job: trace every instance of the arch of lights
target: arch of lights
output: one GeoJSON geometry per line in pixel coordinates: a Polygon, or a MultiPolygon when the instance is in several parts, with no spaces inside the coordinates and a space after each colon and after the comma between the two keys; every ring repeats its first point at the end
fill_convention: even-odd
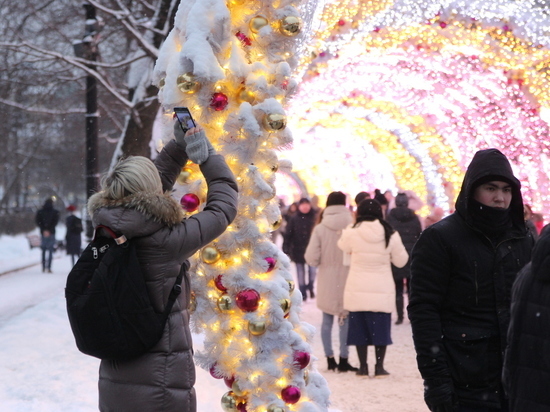
{"type": "Polygon", "coordinates": [[[301,65],[302,75],[298,91],[287,109],[295,141],[293,150],[282,154],[293,162],[295,171],[307,185],[310,194],[326,195],[333,190],[343,190],[353,195],[361,190],[413,190],[426,203],[421,213],[425,215],[433,205],[452,210],[467,165],[477,149],[497,147],[508,156],[516,174],[522,182],[525,199],[537,211],[550,213],[550,141],[547,115],[550,111],[550,18],[532,2],[490,1],[451,1],[426,3],[415,1],[344,1],[326,4],[319,18],[320,23],[310,52],[301,65]]]}

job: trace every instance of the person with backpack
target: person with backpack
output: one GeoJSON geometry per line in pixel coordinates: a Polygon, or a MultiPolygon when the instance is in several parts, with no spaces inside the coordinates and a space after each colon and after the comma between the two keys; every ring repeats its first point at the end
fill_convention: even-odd
{"type": "MultiPolygon", "coordinates": [[[[163,312],[179,276],[183,273],[182,289],[169,314],[160,340],[146,353],[127,360],[102,359],[99,372],[99,410],[103,412],[192,412],[196,411],[195,376],[188,307],[190,302],[189,278],[186,272],[188,258],[201,248],[222,234],[236,216],[238,187],[233,175],[222,156],[217,154],[209,142],[204,131],[199,125],[184,134],[176,123],[175,132],[176,140],[168,143],[153,162],[142,156],[129,157],[119,162],[102,181],[102,190],[90,197],[87,207],[94,227],[105,226],[118,235],[123,235],[134,245],[150,298],[157,314],[163,312]],[[187,218],[178,201],[171,196],[172,188],[188,158],[199,166],[208,186],[206,203],[202,211],[187,218]]],[[[95,236],[111,236],[101,227],[95,236]]]]}
{"type": "Polygon", "coordinates": [[[50,197],[45,200],[42,208],[36,213],[35,221],[40,230],[41,238],[42,260],[42,271],[45,272],[52,273],[51,267],[53,254],[55,248],[56,238],[55,240],[56,227],[59,221],[59,211],[53,207],[53,199],[50,197]]]}
{"type": "Polygon", "coordinates": [[[76,206],[72,204],[66,208],[68,215],[66,218],[66,228],[65,245],[67,254],[71,256],[71,260],[74,267],[76,259],[80,256],[81,252],[81,234],[83,230],[83,227],[81,218],[75,215],[76,206]]]}

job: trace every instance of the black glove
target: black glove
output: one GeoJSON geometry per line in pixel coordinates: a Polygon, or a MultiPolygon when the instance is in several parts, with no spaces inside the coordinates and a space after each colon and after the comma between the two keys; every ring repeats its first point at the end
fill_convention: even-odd
{"type": "Polygon", "coordinates": [[[424,399],[431,412],[454,412],[455,410],[454,390],[452,382],[450,378],[437,378],[435,379],[428,379],[424,380],[424,399]]]}

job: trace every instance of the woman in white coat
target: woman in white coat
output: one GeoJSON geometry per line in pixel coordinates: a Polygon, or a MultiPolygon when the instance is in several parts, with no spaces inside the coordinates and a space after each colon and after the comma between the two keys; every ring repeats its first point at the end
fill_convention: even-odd
{"type": "Polygon", "coordinates": [[[408,262],[408,255],[399,235],[383,218],[381,205],[375,199],[365,199],[358,206],[356,223],[344,230],[337,246],[351,256],[350,268],[344,291],[344,309],[350,311],[349,331],[347,344],[356,346],[360,364],[358,375],[368,375],[367,356],[367,345],[374,345],[376,354],[375,377],[383,377],[389,375],[383,366],[387,345],[391,344],[391,313],[395,306],[395,287],[392,274],[391,264],[401,268],[408,262]]]}

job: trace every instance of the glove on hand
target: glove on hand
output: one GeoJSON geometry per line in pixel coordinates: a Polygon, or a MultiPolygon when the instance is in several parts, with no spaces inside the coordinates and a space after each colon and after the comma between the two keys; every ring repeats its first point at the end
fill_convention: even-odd
{"type": "Polygon", "coordinates": [[[190,160],[195,163],[199,165],[205,162],[211,154],[215,154],[216,152],[212,146],[207,138],[205,133],[203,129],[195,130],[192,134],[190,130],[187,132],[185,137],[186,147],[186,152],[190,160]]]}
{"type": "Polygon", "coordinates": [[[428,379],[424,381],[424,399],[431,412],[451,412],[455,411],[454,392],[452,382],[450,379],[428,379]]]}
{"type": "Polygon", "coordinates": [[[185,133],[183,131],[181,126],[177,120],[174,125],[174,133],[175,139],[177,143],[181,148],[186,149],[185,133]]]}

